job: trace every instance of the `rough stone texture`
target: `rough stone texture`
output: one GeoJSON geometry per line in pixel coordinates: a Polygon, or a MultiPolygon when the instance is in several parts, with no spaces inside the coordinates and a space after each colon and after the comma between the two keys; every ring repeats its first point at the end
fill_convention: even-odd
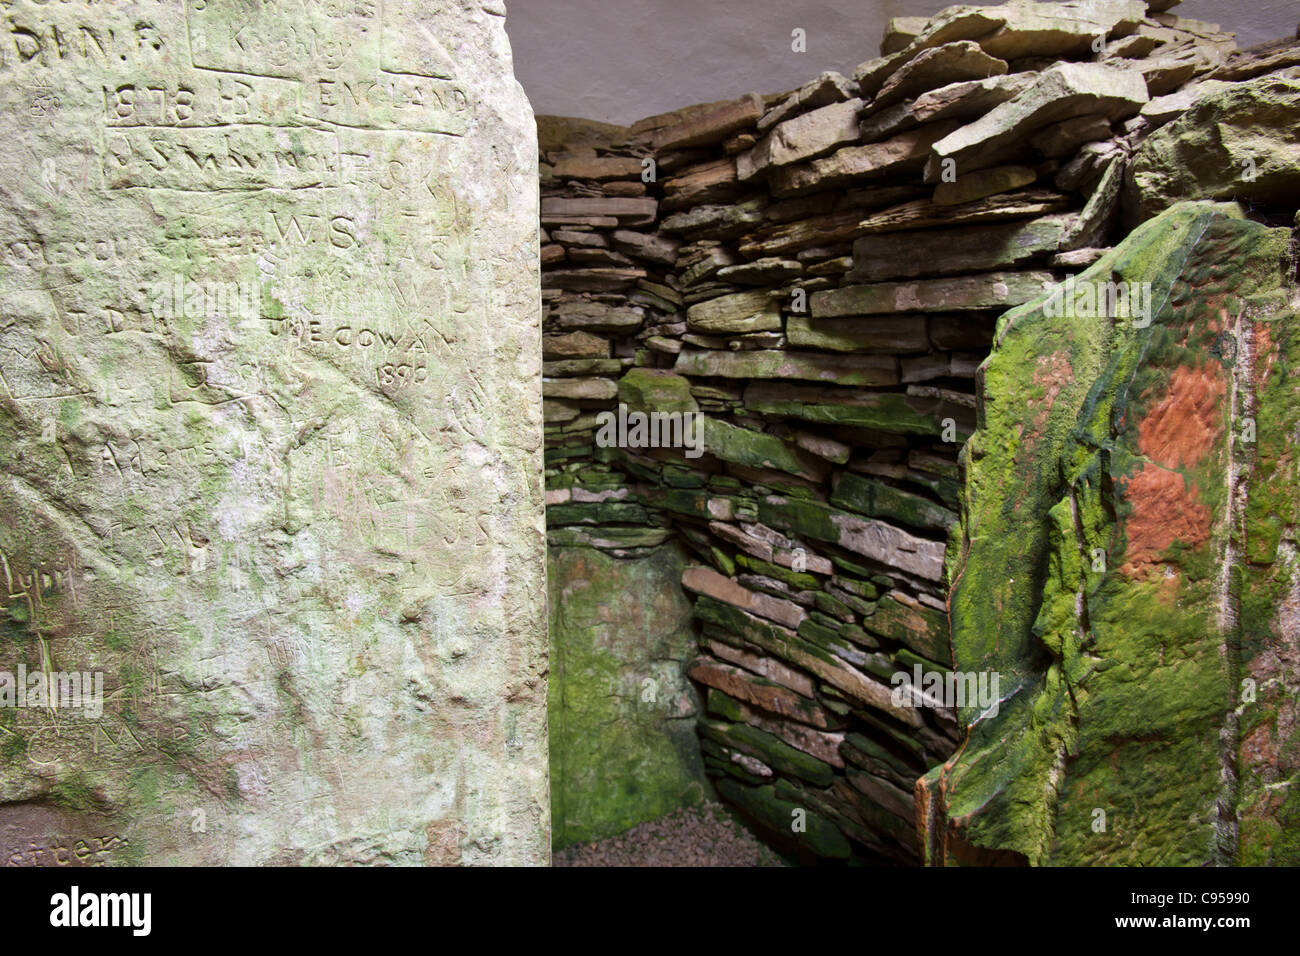
{"type": "Polygon", "coordinates": [[[7,5],[2,121],[9,140],[0,221],[7,256],[0,277],[0,561],[6,585],[0,667],[103,672],[103,718],[33,708],[0,710],[0,857],[29,863],[85,850],[96,862],[193,864],[546,863],[549,858],[546,752],[536,143],[531,112],[516,82],[499,5],[363,4],[339,15],[334,4],[205,2],[7,5]],[[214,283],[238,284],[242,295],[216,297],[214,283]]]}
{"type": "Polygon", "coordinates": [[[995,351],[984,366],[980,426],[963,453],[968,467],[961,526],[950,555],[952,649],[957,670],[1000,672],[1003,701],[995,717],[966,706],[960,716],[973,726],[965,748],[917,784],[918,822],[930,862],[1174,865],[1296,862],[1296,711],[1300,690],[1295,677],[1297,572],[1286,541],[1295,525],[1295,290],[1288,284],[1290,231],[1246,221],[1237,207],[1187,202],[1143,225],[1080,277],[1080,281],[1150,282],[1156,309],[1149,327],[1121,319],[1049,318],[1038,301],[1004,315],[995,351]]]}
{"type": "Polygon", "coordinates": [[[717,143],[730,134],[754,124],[764,114],[763,98],[751,93],[737,100],[723,103],[684,118],[678,122],[655,131],[651,139],[651,145],[657,151],[695,147],[717,143]]]}
{"type": "Polygon", "coordinates": [[[974,276],[920,280],[915,282],[891,282],[852,286],[817,293],[810,299],[813,317],[831,317],[851,315],[869,315],[930,310],[965,310],[1002,309],[1034,299],[1053,278],[1052,273],[1035,271],[1019,273],[987,273],[974,276]]]}
{"type": "Polygon", "coordinates": [[[1086,114],[1098,114],[1113,120],[1134,115],[1149,98],[1142,76],[1133,71],[1100,64],[1058,63],[1042,73],[1034,86],[995,108],[982,118],[954,132],[933,145],[934,156],[926,170],[928,180],[939,181],[945,160],[953,160],[958,174],[994,164],[1018,152],[1028,136],[1052,124],[1086,114]]]}
{"type": "Polygon", "coordinates": [[[549,688],[553,838],[556,848],[607,837],[700,801],[708,789],[692,724],[700,703],[684,671],[695,653],[695,638],[690,628],[690,604],[678,586],[684,564],[679,549],[666,545],[635,558],[618,559],[593,548],[550,548],[549,579],[553,657],[549,688]]]}
{"type": "Polygon", "coordinates": [[[808,163],[780,169],[771,175],[772,193],[780,198],[818,189],[828,189],[856,179],[896,174],[921,167],[935,142],[953,130],[951,126],[937,124],[902,133],[884,142],[842,148],[829,156],[808,163]]]}
{"type": "Polygon", "coordinates": [[[853,98],[854,88],[850,82],[838,73],[824,72],[814,80],[806,84],[788,96],[777,106],[772,108],[757,121],[756,126],[757,131],[764,131],[778,123],[803,111],[814,109],[853,98]]]}
{"type": "Polygon", "coordinates": [[[874,108],[882,107],[952,83],[981,80],[1007,73],[1007,62],[985,54],[979,45],[970,41],[959,41],[923,51],[887,79],[872,102],[874,108]]]}
{"type": "MultiPolygon", "coordinates": [[[[866,282],[909,276],[975,272],[979,270],[1013,266],[1046,252],[1055,252],[1072,217],[1058,216],[1005,225],[975,226],[907,233],[889,233],[865,236],[854,243],[854,269],[847,274],[847,281],[866,282]]],[[[944,308],[961,308],[956,302],[943,298],[944,308]]]]}
{"type": "Polygon", "coordinates": [[[936,186],[933,200],[936,205],[945,206],[960,205],[1033,184],[1037,178],[1037,173],[1033,168],[1025,166],[1000,166],[971,172],[951,182],[941,182],[936,186]]]}
{"type": "Polygon", "coordinates": [[[996,9],[1005,16],[1005,24],[991,34],[981,37],[979,42],[986,52],[1004,58],[1058,56],[1084,53],[1097,36],[1115,33],[1123,35],[1133,30],[1144,17],[1146,5],[1142,0],[1069,0],[1065,2],[1051,3],[1015,0],[996,9]]]}
{"type": "Polygon", "coordinates": [[[930,49],[960,41],[976,41],[985,53],[1004,60],[1086,54],[1096,36],[1131,33],[1143,18],[1146,5],[1138,0],[1070,0],[1060,3],[1045,3],[1032,0],[1014,0],[997,6],[956,5],[940,11],[910,43],[899,51],[864,63],[853,74],[865,95],[876,94],[891,76],[930,49]]]}
{"type": "Polygon", "coordinates": [[[1128,174],[1126,188],[1131,217],[1148,218],[1178,201],[1197,199],[1246,199],[1275,204],[1293,203],[1300,190],[1300,139],[1296,119],[1300,114],[1300,77],[1273,75],[1223,88],[1215,85],[1198,97],[1188,111],[1150,136],[1135,155],[1128,174]]]}
{"type": "Polygon", "coordinates": [[[780,166],[813,158],[842,144],[854,141],[858,135],[857,117],[862,105],[860,100],[852,99],[847,101],[828,105],[780,123],[752,149],[739,155],[736,161],[736,176],[743,181],[751,179],[771,166],[780,166]]]}
{"type": "Polygon", "coordinates": [[[767,290],[718,297],[696,305],[687,310],[687,324],[690,329],[706,332],[742,332],[769,331],[782,328],[779,308],[767,290]]]}
{"type": "Polygon", "coordinates": [[[907,229],[937,227],[1007,220],[1015,220],[1063,209],[1068,203],[1064,197],[1049,190],[1028,189],[953,205],[941,204],[931,199],[915,200],[869,215],[858,223],[862,234],[895,232],[907,229]]]}
{"type": "Polygon", "coordinates": [[[916,121],[925,122],[946,119],[973,120],[994,107],[1011,99],[1028,89],[1036,82],[1037,74],[1032,72],[1020,72],[977,80],[953,83],[920,95],[912,102],[909,112],[916,121]]]}
{"type": "MultiPolygon", "coordinates": [[[[639,225],[595,215],[582,231],[556,227],[550,238],[567,256],[546,272],[547,376],[554,379],[618,380],[618,401],[647,412],[698,412],[702,449],[628,442],[614,449],[598,431],[613,399],[551,399],[547,409],[547,496],[552,544],[590,547],[631,559],[671,537],[688,550],[693,569],[683,574],[700,640],[691,673],[707,700],[697,727],[705,766],[720,794],[778,843],[790,840],[790,809],[809,811],[808,829],[788,847],[795,856],[917,863],[916,812],[936,809],[926,790],[915,800],[915,780],[960,749],[967,732],[951,706],[904,707],[894,700],[892,678],[954,666],[946,617],[945,541],[960,539],[961,445],[975,429],[983,363],[1003,310],[1043,298],[1044,287],[1111,254],[1119,191],[1130,155],[1159,124],[1137,113],[1148,89],[1204,76],[1221,64],[1231,45],[1211,27],[1141,19],[1140,3],[1103,1],[953,8],[918,24],[899,24],[880,61],[859,72],[852,92],[833,74],[767,99],[763,119],[744,121],[735,104],[705,104],[636,124],[635,141],[608,140],[582,155],[595,160],[640,157],[654,132],[710,120],[697,145],[658,151],[660,181],[547,178],[547,199],[660,198],[658,212],[639,225]],[[922,168],[950,132],[994,167],[961,162],[956,175],[923,180],[922,168]],[[952,75],[934,67],[963,61],[986,69],[993,55],[1016,73],[921,90],[952,75]],[[604,347],[560,336],[602,324],[604,347]],[[611,248],[635,261],[611,269],[600,255],[611,248]],[[626,307],[645,317],[639,327],[614,321],[626,307]],[[1013,60],[992,53],[984,41],[1003,45],[1013,60]]],[[[1247,791],[1257,858],[1283,858],[1295,828],[1284,811],[1293,746],[1286,646],[1265,643],[1254,665],[1271,700],[1242,737],[1243,834],[1247,791]]],[[[1057,518],[1012,494],[1001,503],[1013,512],[986,546],[1017,549],[1057,518]]],[[[1044,401],[1059,370],[1051,355],[1018,352],[1021,400],[1044,401]]],[[[1022,800],[991,809],[1011,830],[1042,779],[1029,779],[1022,800]]],[[[1291,222],[1294,207],[1264,209],[1270,223],[1291,222]]],[[[1289,567],[1291,534],[1283,532],[1276,564],[1289,567]]],[[[1168,123],[1182,106],[1167,102],[1151,113],[1168,123]]],[[[1279,442],[1295,431],[1284,416],[1274,416],[1279,442]]],[[[543,159],[557,165],[572,147],[562,142],[543,159]]],[[[1140,710],[1137,698],[1106,701],[1116,709],[1140,710]]],[[[1088,341],[1099,321],[1070,323],[1088,341]]],[[[1286,476],[1294,459],[1280,451],[1274,466],[1286,476]]],[[[1046,577],[1038,564],[1016,582],[1046,577]]]]}

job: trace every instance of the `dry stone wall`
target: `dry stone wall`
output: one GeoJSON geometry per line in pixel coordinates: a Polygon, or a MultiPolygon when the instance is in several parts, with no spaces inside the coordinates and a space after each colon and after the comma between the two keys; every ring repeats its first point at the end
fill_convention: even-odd
{"type": "MultiPolygon", "coordinates": [[[[1240,54],[1219,27],[1169,14],[1170,3],[1081,0],[1075,3],[953,7],[928,20],[894,20],[880,50],[850,78],[826,72],[795,92],[694,106],[619,129],[567,120],[542,120],[542,225],[548,533],[552,547],[585,547],[632,559],[673,535],[695,556],[682,577],[698,626],[698,655],[687,669],[701,693],[696,730],[717,791],[796,857],[938,862],[930,835],[918,841],[914,785],[965,743],[967,726],[1016,686],[988,687],[961,704],[939,692],[954,667],[945,551],[960,542],[964,443],[999,392],[981,389],[981,370],[1004,312],[1044,298],[1047,289],[1105,259],[1118,239],[1126,185],[1134,215],[1208,193],[1190,184],[1170,186],[1161,200],[1131,172],[1178,160],[1132,160],[1200,99],[1227,86],[1286,82],[1297,55],[1290,42],[1240,54]],[[638,413],[694,416],[700,431],[661,435],[650,418],[637,434],[638,413]]],[[[1048,357],[1025,355],[1029,392],[1054,389],[1048,357]]],[[[1267,187],[1239,194],[1275,202],[1284,170],[1267,187]]],[[[1002,544],[1015,549],[1018,525],[1011,521],[1002,544]]],[[[608,594],[611,607],[636,595],[608,594]]]]}

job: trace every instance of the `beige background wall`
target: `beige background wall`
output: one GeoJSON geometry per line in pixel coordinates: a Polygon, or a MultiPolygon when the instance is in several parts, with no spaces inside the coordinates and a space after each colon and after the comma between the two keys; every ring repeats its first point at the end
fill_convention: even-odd
{"type": "MultiPolygon", "coordinates": [[[[928,16],[952,4],[951,0],[685,0],[515,0],[509,4],[507,27],[514,47],[516,72],[538,114],[568,115],[624,123],[689,104],[736,96],[752,91],[767,93],[797,87],[825,69],[849,72],[859,63],[877,54],[885,23],[894,16],[928,16]],[[791,52],[790,31],[797,26],[807,32],[807,53],[791,52]]],[[[1300,13],[1297,0],[1186,0],[1172,11],[1180,16],[1217,22],[1237,33],[1243,47],[1295,32],[1300,13]]]]}

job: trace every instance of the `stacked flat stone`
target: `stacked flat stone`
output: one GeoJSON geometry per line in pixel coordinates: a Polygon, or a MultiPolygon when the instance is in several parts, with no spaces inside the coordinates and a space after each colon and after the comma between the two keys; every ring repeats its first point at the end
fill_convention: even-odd
{"type": "MultiPolygon", "coordinates": [[[[705,695],[697,727],[706,764],[722,797],[739,807],[782,847],[808,856],[917,862],[913,788],[918,777],[951,755],[964,735],[952,709],[900,706],[891,692],[893,674],[950,669],[944,554],[961,496],[959,450],[976,425],[976,374],[992,343],[999,314],[1042,296],[1045,287],[1096,261],[1114,240],[1128,159],[1152,131],[1182,115],[1201,84],[1237,81],[1231,65],[1257,76],[1217,26],[1169,15],[1167,1],[1083,0],[1072,3],[953,7],[931,18],[893,20],[877,57],[847,77],[827,72],[791,93],[706,104],[643,120],[627,129],[542,120],[548,530],[552,545],[587,545],[630,556],[674,536],[699,557],[682,577],[699,623],[699,654],[688,670],[705,695]],[[681,449],[598,448],[598,414],[623,404],[631,410],[702,413],[706,454],[688,459],[681,449]]],[[[1276,69],[1287,53],[1256,56],[1276,69]]]]}

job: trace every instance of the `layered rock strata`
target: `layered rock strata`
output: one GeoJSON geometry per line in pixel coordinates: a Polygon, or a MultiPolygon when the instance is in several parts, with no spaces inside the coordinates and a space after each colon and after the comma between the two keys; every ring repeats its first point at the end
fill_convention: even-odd
{"type": "MultiPolygon", "coordinates": [[[[695,557],[681,578],[698,624],[698,656],[687,668],[699,691],[697,724],[704,761],[720,793],[791,853],[810,859],[937,860],[931,824],[917,840],[915,783],[961,747],[976,711],[928,691],[923,679],[985,669],[968,653],[954,661],[945,553],[960,554],[964,465],[960,450],[977,425],[978,402],[999,397],[978,381],[1002,314],[1042,300],[1050,287],[1114,258],[1127,176],[1156,133],[1224,84],[1283,83],[1289,46],[1239,54],[1219,27],[1168,14],[1169,3],[1091,2],[950,8],[927,21],[894,21],[877,58],[846,77],[829,72],[786,94],[706,104],[643,120],[624,130],[543,121],[543,258],[548,527],[552,547],[588,547],[632,559],[672,535],[695,557]],[[625,424],[641,413],[698,417],[700,447],[687,435],[666,436],[679,447],[648,447],[649,434],[602,430],[621,405],[625,424]]],[[[1051,356],[1025,355],[1032,394],[1052,388],[1051,356]]],[[[1000,544],[1012,551],[1033,536],[1010,521],[1000,544]]],[[[1146,177],[1132,209],[1157,203],[1146,177]]],[[[1020,685],[1019,671],[1008,668],[998,698],[1020,685]]],[[[996,641],[996,621],[985,620],[984,640],[996,641]]],[[[935,811],[923,787],[922,821],[935,811]]]]}

